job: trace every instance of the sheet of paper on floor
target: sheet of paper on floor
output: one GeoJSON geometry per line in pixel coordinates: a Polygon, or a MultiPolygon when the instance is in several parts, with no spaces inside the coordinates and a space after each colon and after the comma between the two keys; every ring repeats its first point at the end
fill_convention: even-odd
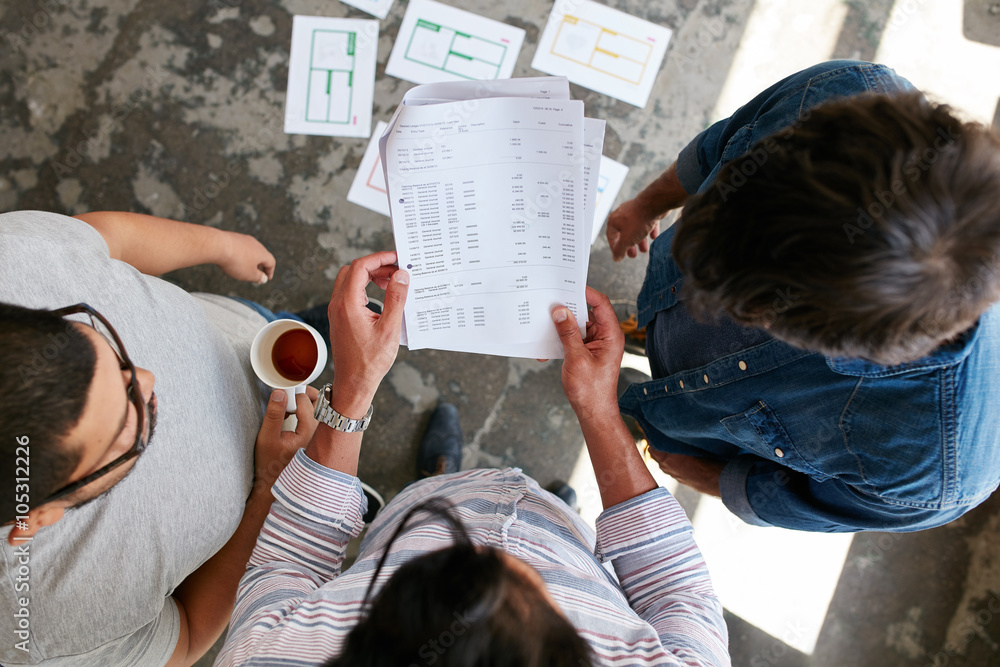
{"type": "Polygon", "coordinates": [[[370,136],[379,25],[376,20],[301,16],[294,16],[293,23],[284,129],[285,133],[353,137],[366,137],[370,136]]]}
{"type": "Polygon", "coordinates": [[[357,8],[381,19],[385,19],[392,6],[394,0],[340,0],[346,4],[357,8]]]}
{"type": "Polygon", "coordinates": [[[557,0],[539,42],[532,64],[533,68],[550,74],[567,76],[572,82],[639,107],[645,106],[664,57],[672,30],[589,0],[557,0]]]}
{"type": "Polygon", "coordinates": [[[379,139],[387,127],[387,122],[379,121],[372,135],[347,196],[348,201],[389,217],[389,208],[386,191],[385,180],[379,153],[379,139]]]}
{"type": "Polygon", "coordinates": [[[606,156],[602,156],[600,164],[600,174],[597,188],[598,194],[591,238],[591,246],[596,241],[623,185],[629,170],[628,167],[606,156]]]}
{"type": "Polygon", "coordinates": [[[387,64],[386,74],[419,84],[447,81],[505,79],[510,77],[525,36],[525,30],[430,0],[412,0],[408,6],[387,64]]]}

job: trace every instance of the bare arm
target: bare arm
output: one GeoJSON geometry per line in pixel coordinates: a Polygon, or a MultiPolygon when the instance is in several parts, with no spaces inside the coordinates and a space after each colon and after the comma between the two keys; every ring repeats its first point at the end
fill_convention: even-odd
{"type": "Polygon", "coordinates": [[[565,393],[578,417],[597,479],[603,505],[605,509],[658,488],[619,413],[616,395],[617,380],[624,349],[624,338],[609,300],[606,296],[588,287],[586,294],[588,306],[592,307],[586,340],[581,339],[575,318],[569,309],[562,307],[554,309],[552,315],[565,351],[562,378],[565,393]]]}
{"type": "MultiPolygon", "coordinates": [[[[329,308],[331,344],[335,373],[331,394],[331,407],[349,418],[364,418],[379,385],[395,360],[398,349],[403,309],[408,287],[409,275],[395,266],[396,252],[380,252],[355,260],[351,265],[340,268],[329,308]],[[385,308],[380,316],[366,308],[365,287],[371,280],[385,290],[385,308]]],[[[362,432],[344,433],[321,424],[306,450],[307,456],[325,467],[356,476],[362,437],[362,432]]]]}
{"type": "Polygon", "coordinates": [[[245,281],[263,283],[273,277],[275,262],[273,255],[258,241],[251,236],[194,224],[175,221],[142,214],[122,212],[92,212],[75,216],[95,228],[102,236],[108,245],[111,257],[126,262],[147,275],[159,275],[176,269],[208,263],[217,265],[231,277],[245,281]]]}
{"type": "Polygon", "coordinates": [[[650,241],[656,238],[659,232],[659,221],[671,210],[683,206],[689,195],[681,185],[677,175],[675,162],[668,167],[665,172],[645,188],[634,198],[625,202],[609,215],[607,226],[607,237],[614,261],[620,261],[626,254],[633,259],[640,252],[648,251],[650,241]]]}
{"type": "Polygon", "coordinates": [[[313,414],[313,402],[318,394],[311,386],[305,395],[299,395],[296,412],[298,423],[296,431],[281,432],[285,411],[286,392],[279,390],[272,393],[258,439],[255,455],[255,482],[242,519],[236,531],[224,547],[185,579],[172,595],[180,613],[181,630],[177,645],[166,667],[189,667],[208,651],[225,629],[232,613],[238,586],[274,498],[270,489],[277,477],[297,450],[306,444],[317,427],[313,414]]]}

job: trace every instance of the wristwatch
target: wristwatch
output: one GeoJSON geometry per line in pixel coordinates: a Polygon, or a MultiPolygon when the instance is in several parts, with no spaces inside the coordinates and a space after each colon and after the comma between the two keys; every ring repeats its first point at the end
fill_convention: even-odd
{"type": "Polygon", "coordinates": [[[370,406],[365,417],[358,419],[351,419],[341,414],[330,406],[330,396],[333,384],[328,383],[321,390],[315,407],[314,416],[318,421],[336,430],[347,433],[365,431],[369,425],[373,411],[373,406],[370,406]]]}

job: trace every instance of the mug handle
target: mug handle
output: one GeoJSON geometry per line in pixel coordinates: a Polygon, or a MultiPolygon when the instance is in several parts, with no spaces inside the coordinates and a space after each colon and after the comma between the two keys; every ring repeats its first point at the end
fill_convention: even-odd
{"type": "Polygon", "coordinates": [[[306,393],[306,386],[304,383],[293,388],[288,388],[284,389],[287,397],[286,408],[286,412],[295,413],[297,406],[297,402],[296,395],[306,393]]]}

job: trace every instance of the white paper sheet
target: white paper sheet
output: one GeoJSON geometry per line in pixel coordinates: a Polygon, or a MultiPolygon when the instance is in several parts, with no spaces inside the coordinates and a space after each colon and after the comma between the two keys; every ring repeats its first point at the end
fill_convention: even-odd
{"type": "Polygon", "coordinates": [[[381,19],[385,19],[392,6],[394,0],[340,0],[346,4],[357,8],[381,19]]]}
{"type": "Polygon", "coordinates": [[[556,304],[571,308],[583,328],[586,320],[585,285],[588,258],[583,197],[583,109],[580,101],[504,98],[478,100],[474,117],[462,118],[462,102],[408,107],[391,121],[384,143],[394,231],[400,266],[412,272],[405,316],[408,346],[540,358],[560,358],[564,355],[549,314],[556,304]]]}
{"type": "Polygon", "coordinates": [[[645,106],[666,51],[671,34],[671,30],[589,0],[557,0],[539,42],[531,67],[551,74],[567,76],[572,82],[640,107],[645,106]]]}
{"type": "Polygon", "coordinates": [[[408,6],[386,68],[386,74],[420,84],[442,81],[501,79],[510,78],[525,36],[524,30],[431,0],[412,0],[408,6]]]}
{"type": "Polygon", "coordinates": [[[379,140],[387,126],[387,122],[379,121],[371,138],[347,196],[348,201],[359,205],[389,217],[389,207],[387,198],[384,174],[379,153],[379,140]]]}
{"type": "Polygon", "coordinates": [[[583,180],[584,184],[584,220],[585,224],[584,239],[590,239],[593,235],[593,227],[598,224],[595,219],[596,205],[599,193],[598,188],[599,176],[606,125],[606,121],[589,118],[584,118],[584,127],[583,180]]]}
{"type": "Polygon", "coordinates": [[[597,187],[598,191],[593,230],[591,236],[591,246],[597,240],[603,225],[611,211],[618,194],[623,185],[629,169],[628,167],[602,155],[600,165],[600,173],[597,187]]]}
{"type": "Polygon", "coordinates": [[[285,133],[353,137],[369,137],[371,130],[372,111],[379,24],[375,20],[301,16],[294,16],[284,128],[285,133]]]}

